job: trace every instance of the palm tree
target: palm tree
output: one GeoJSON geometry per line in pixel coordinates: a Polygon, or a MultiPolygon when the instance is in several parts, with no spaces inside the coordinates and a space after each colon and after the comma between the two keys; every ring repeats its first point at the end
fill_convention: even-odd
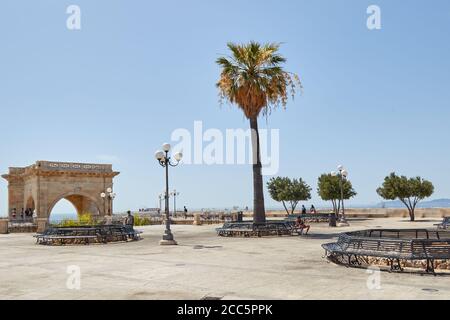
{"type": "Polygon", "coordinates": [[[286,59],[278,53],[280,44],[266,44],[262,45],[256,42],[251,42],[247,44],[240,44],[228,43],[228,47],[231,52],[231,56],[220,57],[216,62],[222,69],[220,78],[217,84],[220,93],[221,101],[225,100],[232,104],[236,104],[243,111],[245,116],[250,122],[253,155],[254,223],[265,223],[265,213],[260,145],[257,117],[261,114],[267,117],[272,110],[280,106],[285,107],[287,103],[289,94],[295,95],[297,85],[302,89],[299,77],[295,74],[284,71],[281,65],[285,63],[286,59]]]}

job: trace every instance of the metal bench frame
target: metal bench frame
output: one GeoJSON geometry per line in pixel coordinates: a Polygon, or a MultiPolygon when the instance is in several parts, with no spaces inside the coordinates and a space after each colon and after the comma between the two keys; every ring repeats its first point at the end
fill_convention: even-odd
{"type": "Polygon", "coordinates": [[[438,227],[438,229],[449,229],[450,227],[450,217],[445,217],[441,223],[440,224],[436,224],[434,225],[438,227]]]}
{"type": "Polygon", "coordinates": [[[304,228],[297,228],[294,221],[268,221],[263,224],[256,224],[252,222],[228,222],[223,225],[223,227],[216,229],[218,236],[227,237],[256,237],[279,236],[292,236],[295,234],[301,235],[304,228]]]}
{"type": "Polygon", "coordinates": [[[321,246],[325,251],[325,256],[329,259],[334,262],[352,267],[361,267],[364,265],[370,265],[369,260],[370,257],[381,258],[387,259],[390,263],[390,271],[405,271],[401,265],[401,261],[426,261],[426,265],[425,272],[436,274],[434,265],[436,260],[450,260],[450,231],[446,231],[419,229],[406,229],[404,230],[390,229],[370,230],[345,233],[340,235],[337,242],[324,244],[321,246]]]}

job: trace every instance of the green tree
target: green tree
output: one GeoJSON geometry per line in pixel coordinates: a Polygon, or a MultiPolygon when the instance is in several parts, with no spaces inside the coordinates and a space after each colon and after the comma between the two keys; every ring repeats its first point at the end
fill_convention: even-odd
{"type": "MultiPolygon", "coordinates": [[[[322,200],[327,201],[331,201],[333,206],[333,212],[332,216],[330,220],[330,226],[335,227],[336,225],[336,219],[338,218],[341,207],[341,196],[340,177],[329,174],[322,174],[318,179],[318,193],[322,200]]],[[[344,200],[350,199],[357,195],[350,181],[346,179],[344,180],[342,185],[343,191],[343,196],[344,200]]]]}
{"type": "Polygon", "coordinates": [[[384,178],[385,179],[382,186],[377,189],[377,193],[385,200],[392,200],[399,199],[408,209],[411,221],[415,221],[415,208],[420,201],[431,196],[434,192],[434,185],[429,181],[425,180],[420,177],[408,178],[405,176],[397,176],[395,172],[384,178]]]}
{"type": "Polygon", "coordinates": [[[288,214],[294,214],[295,210],[297,206],[300,201],[305,201],[311,199],[311,187],[305,182],[301,178],[297,179],[291,179],[287,177],[277,177],[275,178],[271,178],[267,185],[270,194],[273,200],[277,201],[282,203],[285,209],[288,214]],[[288,204],[290,208],[288,210],[288,204]]]}
{"type": "Polygon", "coordinates": [[[285,71],[282,66],[287,60],[278,53],[280,45],[276,44],[266,44],[262,45],[256,42],[251,42],[247,44],[238,44],[228,43],[228,47],[231,52],[231,56],[220,57],[216,62],[221,68],[221,74],[217,86],[219,90],[221,101],[227,101],[238,106],[250,122],[253,156],[254,223],[265,223],[265,212],[259,132],[258,131],[258,118],[260,114],[267,116],[273,109],[280,106],[285,107],[287,103],[289,94],[294,96],[297,84],[301,89],[301,84],[297,75],[285,71]]]}

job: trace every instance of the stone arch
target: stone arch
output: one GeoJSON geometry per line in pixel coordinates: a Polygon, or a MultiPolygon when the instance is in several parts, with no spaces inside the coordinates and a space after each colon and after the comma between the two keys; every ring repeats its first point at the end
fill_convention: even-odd
{"type": "Polygon", "coordinates": [[[81,192],[67,192],[56,197],[52,201],[48,202],[51,204],[48,207],[47,217],[50,217],[51,212],[58,202],[64,199],[70,202],[75,208],[77,212],[78,216],[85,213],[89,213],[93,216],[98,216],[102,214],[101,206],[96,198],[91,195],[87,193],[81,192]]]}
{"type": "Polygon", "coordinates": [[[95,164],[60,162],[38,161],[34,164],[27,167],[11,167],[8,174],[1,176],[8,181],[8,197],[9,217],[14,216],[13,213],[26,206],[27,202],[35,205],[37,219],[48,219],[51,212],[58,201],[65,199],[72,203],[79,213],[88,212],[102,216],[113,213],[113,205],[112,201],[103,201],[100,194],[113,187],[113,179],[120,173],[113,170],[111,164],[95,164]],[[29,200],[31,196],[33,200],[29,200]]]}

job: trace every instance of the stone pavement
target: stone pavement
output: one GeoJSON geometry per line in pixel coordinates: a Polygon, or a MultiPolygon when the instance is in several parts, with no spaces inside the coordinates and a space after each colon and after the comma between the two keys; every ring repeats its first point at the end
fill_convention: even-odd
{"type": "Polygon", "coordinates": [[[200,299],[204,297],[221,297],[225,299],[450,299],[450,277],[381,272],[381,290],[370,290],[367,285],[370,275],[367,270],[346,268],[327,262],[323,257],[324,253],[320,245],[333,239],[339,232],[378,227],[390,228],[431,227],[440,220],[424,220],[412,223],[400,218],[382,218],[378,219],[350,219],[351,227],[330,229],[326,224],[312,224],[311,236],[251,239],[220,238],[215,235],[214,226],[173,226],[173,231],[179,246],[165,247],[157,245],[163,232],[164,226],[137,227],[144,232],[144,240],[138,242],[66,247],[49,247],[36,245],[32,234],[18,234],[0,235],[0,299],[200,299]],[[81,267],[81,290],[71,290],[67,288],[68,273],[67,268],[72,265],[81,267]]]}

